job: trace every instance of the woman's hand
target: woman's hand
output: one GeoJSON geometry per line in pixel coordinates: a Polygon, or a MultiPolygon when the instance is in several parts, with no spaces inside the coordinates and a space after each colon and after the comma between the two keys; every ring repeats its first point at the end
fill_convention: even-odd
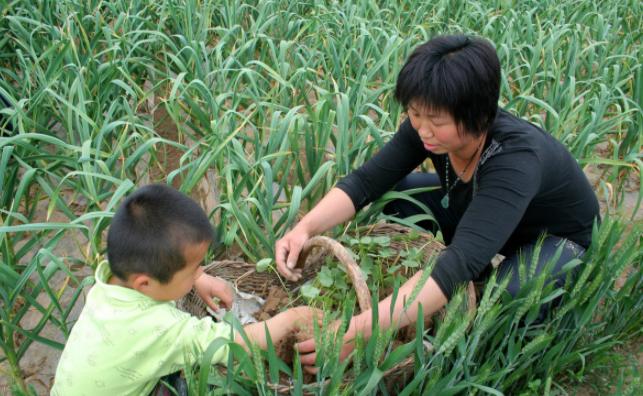
{"type": "Polygon", "coordinates": [[[302,270],[299,268],[295,268],[298,258],[304,244],[310,237],[309,233],[299,226],[297,226],[276,242],[275,247],[275,259],[278,271],[287,279],[291,281],[298,281],[302,276],[302,270]]]}
{"type": "MultiPolygon", "coordinates": [[[[392,326],[400,328],[416,322],[418,315],[418,311],[422,306],[422,316],[431,315],[446,304],[447,299],[433,278],[429,277],[421,287],[414,301],[409,300],[418,282],[422,279],[422,271],[418,271],[412,278],[407,281],[399,288],[397,297],[394,302],[391,295],[379,302],[378,307],[379,316],[378,321],[379,330],[384,331],[392,326]]],[[[351,320],[343,340],[344,344],[341,348],[340,359],[344,359],[354,350],[354,339],[360,335],[365,341],[371,337],[372,319],[373,311],[369,309],[354,316],[351,320]]],[[[301,355],[301,361],[307,372],[317,372],[314,366],[316,358],[316,348],[314,338],[295,345],[301,355]]],[[[333,325],[336,330],[339,325],[336,321],[333,325]]]]}
{"type": "Polygon", "coordinates": [[[304,244],[308,239],[325,231],[349,219],[356,213],[351,198],[344,192],[340,189],[335,187],[330,190],[328,194],[289,232],[276,242],[275,247],[275,259],[279,273],[291,281],[297,281],[302,277],[301,269],[295,269],[298,258],[304,244]]]}
{"type": "MultiPolygon", "coordinates": [[[[314,338],[312,338],[298,343],[294,346],[300,352],[300,361],[306,372],[314,374],[319,370],[315,367],[316,359],[316,347],[314,338]]],[[[344,343],[341,347],[339,357],[340,362],[347,358],[351,354],[355,347],[353,340],[347,341],[345,335],[344,339],[344,343]]],[[[338,321],[330,325],[331,329],[338,329],[342,322],[338,321]]]]}
{"type": "Polygon", "coordinates": [[[220,308],[213,300],[214,297],[218,298],[225,308],[230,309],[232,308],[233,301],[235,292],[230,284],[226,281],[218,277],[213,277],[204,273],[198,278],[197,278],[194,284],[194,288],[198,296],[212,309],[216,311],[220,308]]]}

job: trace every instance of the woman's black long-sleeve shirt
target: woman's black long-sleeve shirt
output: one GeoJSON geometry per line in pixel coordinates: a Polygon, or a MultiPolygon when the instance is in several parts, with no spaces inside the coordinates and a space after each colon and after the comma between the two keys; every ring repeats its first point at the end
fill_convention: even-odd
{"type": "MultiPolygon", "coordinates": [[[[533,242],[544,233],[566,238],[586,248],[590,243],[593,222],[599,215],[598,201],[586,177],[575,160],[563,145],[542,129],[499,108],[497,116],[488,132],[482,156],[474,175],[468,183],[459,182],[450,193],[450,207],[461,217],[451,242],[438,258],[431,276],[449,299],[456,286],[478,277],[496,253],[508,255],[526,243],[533,242]]],[[[446,154],[434,154],[425,150],[417,132],[407,119],[388,143],[366,163],[340,181],[336,186],[348,194],[357,210],[378,198],[421,164],[428,156],[432,161],[445,191],[446,154]]],[[[453,183],[457,176],[449,166],[449,180],[453,183]]]]}

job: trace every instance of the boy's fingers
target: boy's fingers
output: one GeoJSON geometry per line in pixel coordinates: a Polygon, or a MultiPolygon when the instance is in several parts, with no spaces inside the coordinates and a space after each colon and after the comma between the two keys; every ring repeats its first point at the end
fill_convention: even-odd
{"type": "Polygon", "coordinates": [[[221,302],[226,308],[230,310],[232,308],[234,300],[234,297],[236,293],[232,287],[228,285],[227,286],[227,293],[225,293],[221,298],[220,296],[221,302]]]}
{"type": "MultiPolygon", "coordinates": [[[[198,292],[200,298],[204,301],[206,305],[212,309],[212,310],[217,311],[219,310],[219,305],[213,301],[214,296],[209,294],[205,293],[198,292]]],[[[225,306],[225,302],[222,301],[224,304],[225,306]]]]}
{"type": "Polygon", "coordinates": [[[227,309],[230,309],[231,307],[230,302],[226,300],[220,299],[220,302],[223,307],[227,309]]]}
{"type": "Polygon", "coordinates": [[[215,303],[209,298],[206,298],[205,300],[207,304],[212,310],[217,311],[219,310],[219,306],[215,303]]]}

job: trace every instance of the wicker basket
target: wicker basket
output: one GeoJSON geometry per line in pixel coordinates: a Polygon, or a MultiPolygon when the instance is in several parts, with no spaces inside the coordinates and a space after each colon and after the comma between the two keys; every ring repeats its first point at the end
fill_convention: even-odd
{"type": "MultiPolygon", "coordinates": [[[[302,250],[297,266],[303,268],[303,277],[297,282],[287,281],[272,272],[256,272],[254,264],[230,260],[216,261],[206,267],[205,272],[211,275],[220,277],[232,283],[240,291],[253,294],[265,298],[273,287],[282,288],[289,292],[293,292],[303,284],[316,276],[328,255],[333,255],[344,268],[355,289],[360,310],[364,311],[371,308],[371,295],[362,272],[350,253],[339,242],[324,236],[316,236],[307,241],[302,250]]],[[[359,230],[360,236],[386,236],[390,238],[390,248],[399,254],[381,260],[384,266],[392,266],[399,260],[401,251],[415,248],[421,251],[425,261],[445,247],[433,239],[432,235],[395,224],[379,223],[359,230]]],[[[201,318],[208,314],[204,303],[193,291],[177,302],[179,308],[201,318]]],[[[399,383],[413,373],[413,357],[409,357],[394,367],[385,372],[384,377],[388,381],[399,383]]],[[[470,310],[475,310],[476,298],[473,283],[468,284],[468,306],[470,310]]],[[[292,389],[291,384],[268,384],[279,393],[288,394],[292,389]]],[[[410,277],[413,273],[404,273],[410,277]]]]}

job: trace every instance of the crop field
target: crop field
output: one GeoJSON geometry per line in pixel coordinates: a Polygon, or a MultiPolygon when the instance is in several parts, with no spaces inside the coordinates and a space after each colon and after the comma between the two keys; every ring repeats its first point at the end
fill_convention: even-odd
{"type": "MultiPolygon", "coordinates": [[[[375,332],[343,363],[324,323],[315,336],[324,341],[317,375],[305,376],[296,356],[291,366],[280,361],[273,351],[249,353],[232,347],[233,363],[225,373],[207,363],[184,370],[190,395],[227,394],[275,394],[275,384],[287,377],[291,394],[498,395],[641,394],[641,346],[643,323],[642,221],[643,175],[643,3],[637,0],[323,1],[246,0],[0,0],[0,343],[0,394],[48,394],[57,360],[93,280],[92,271],[105,257],[106,233],[117,205],[135,188],[153,182],[170,184],[195,198],[210,216],[220,239],[205,261],[232,259],[259,264],[263,272],[274,271],[274,243],[342,177],[371,157],[395,132],[406,113],[392,96],[398,72],[413,48],[438,34],[463,32],[486,37],[496,45],[502,68],[500,106],[544,128],[569,148],[589,178],[601,203],[602,222],[595,226],[592,245],[584,257],[577,282],[558,290],[536,278],[532,290],[511,300],[494,277],[481,289],[476,309],[469,309],[465,289],[455,295],[430,330],[419,320],[411,342],[395,342],[395,331],[375,332]],[[387,372],[411,356],[411,374],[391,385],[387,372]],[[561,296],[562,302],[544,323],[535,322],[539,305],[561,296]]],[[[426,265],[417,249],[392,249],[404,241],[363,235],[363,229],[388,219],[379,212],[390,193],[358,214],[353,221],[327,234],[351,249],[365,274],[383,290],[397,290],[400,280],[393,275],[426,265]],[[379,263],[392,255],[399,256],[394,270],[384,271],[379,263]]],[[[323,308],[336,318],[347,318],[355,308],[354,294],[341,269],[329,262],[290,300],[323,308]]]]}

